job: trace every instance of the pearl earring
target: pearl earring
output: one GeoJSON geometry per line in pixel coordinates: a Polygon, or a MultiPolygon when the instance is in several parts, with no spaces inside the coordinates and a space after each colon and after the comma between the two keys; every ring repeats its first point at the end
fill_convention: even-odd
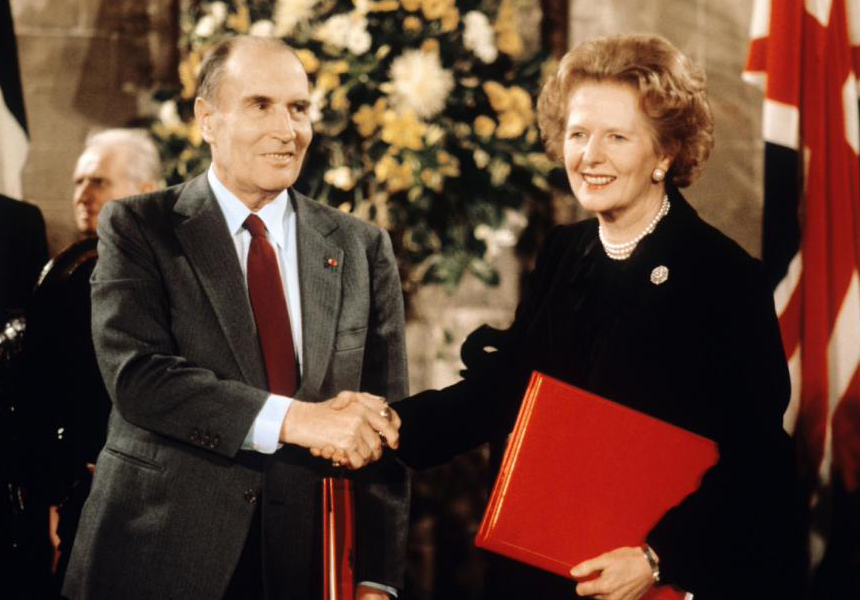
{"type": "Polygon", "coordinates": [[[655,168],[652,173],[652,180],[656,183],[662,182],[665,177],[666,173],[663,169],[659,168],[655,168]]]}

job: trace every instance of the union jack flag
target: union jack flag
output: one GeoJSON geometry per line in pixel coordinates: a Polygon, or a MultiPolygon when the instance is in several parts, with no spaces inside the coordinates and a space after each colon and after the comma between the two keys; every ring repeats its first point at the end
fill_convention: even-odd
{"type": "MultiPolygon", "coordinates": [[[[792,399],[783,424],[797,441],[800,471],[812,513],[810,557],[812,567],[833,563],[833,541],[852,554],[855,562],[860,541],[843,539],[849,529],[860,538],[860,354],[860,129],[857,75],[860,71],[860,0],[756,0],[753,11],[752,38],[743,78],[764,90],[765,187],[763,258],[773,285],[785,352],[792,380],[792,399]],[[846,513],[846,502],[855,504],[853,510],[846,513]]],[[[856,563],[853,569],[853,589],[858,583],[856,563]]]]}

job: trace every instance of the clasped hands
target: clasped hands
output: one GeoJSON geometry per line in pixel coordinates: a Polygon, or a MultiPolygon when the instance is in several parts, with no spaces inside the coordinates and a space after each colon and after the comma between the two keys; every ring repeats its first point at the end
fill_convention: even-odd
{"type": "Polygon", "coordinates": [[[285,417],[281,428],[280,441],[299,445],[310,449],[312,455],[331,460],[337,464],[357,469],[379,459],[385,446],[397,448],[399,441],[400,418],[381,397],[366,393],[343,391],[333,398],[319,403],[293,401],[285,417]]]}

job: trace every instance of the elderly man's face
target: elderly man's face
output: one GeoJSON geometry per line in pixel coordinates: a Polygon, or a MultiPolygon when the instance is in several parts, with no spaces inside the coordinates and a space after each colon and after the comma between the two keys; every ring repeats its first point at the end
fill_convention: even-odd
{"type": "Polygon", "coordinates": [[[73,208],[75,224],[78,231],[86,235],[95,235],[99,212],[107,202],[146,191],[138,184],[128,178],[128,152],[122,147],[107,145],[97,145],[87,149],[78,159],[73,176],[74,187],[73,208]]]}
{"type": "Polygon", "coordinates": [[[259,208],[297,180],[308,145],[313,137],[308,111],[310,103],[308,79],[300,61],[287,50],[252,44],[243,44],[235,48],[225,64],[214,102],[198,99],[195,109],[205,139],[210,144],[216,173],[222,183],[251,208],[259,208]]]}

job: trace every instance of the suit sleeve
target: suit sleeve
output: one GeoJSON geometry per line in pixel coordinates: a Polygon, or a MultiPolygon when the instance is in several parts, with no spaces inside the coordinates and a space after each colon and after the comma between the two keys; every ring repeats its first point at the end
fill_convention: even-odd
{"type": "MultiPolygon", "coordinates": [[[[795,486],[792,443],[782,427],[782,415],[788,402],[790,383],[772,298],[760,269],[748,268],[739,285],[722,299],[722,310],[713,310],[709,339],[701,341],[710,345],[711,381],[701,382],[717,405],[720,460],[706,473],[699,488],[678,505],[667,512],[646,538],[660,558],[663,580],[695,593],[700,589],[719,590],[727,597],[792,597],[791,578],[803,570],[791,562],[798,559],[798,514],[794,509],[795,486]],[[750,581],[743,574],[756,573],[759,581],[750,581]]],[[[745,269],[738,269],[731,275],[738,277],[745,269]]]]}
{"type": "MultiPolygon", "coordinates": [[[[381,460],[357,472],[355,476],[356,528],[357,557],[356,564],[356,581],[370,581],[399,589],[403,588],[406,559],[406,540],[408,532],[409,496],[409,479],[406,470],[389,450],[381,460]]],[[[404,331],[404,312],[402,290],[392,247],[387,233],[379,231],[375,245],[369,249],[371,287],[370,310],[362,373],[361,390],[385,397],[393,403],[408,394],[408,379],[404,331]]]]}
{"type": "Polygon", "coordinates": [[[91,281],[93,338],[100,369],[115,409],[123,419],[146,430],[226,456],[235,455],[269,393],[237,381],[218,377],[212,370],[198,366],[184,357],[171,331],[171,299],[153,247],[167,243],[157,236],[155,227],[130,209],[125,202],[111,202],[103,209],[99,226],[98,262],[91,281]]]}

